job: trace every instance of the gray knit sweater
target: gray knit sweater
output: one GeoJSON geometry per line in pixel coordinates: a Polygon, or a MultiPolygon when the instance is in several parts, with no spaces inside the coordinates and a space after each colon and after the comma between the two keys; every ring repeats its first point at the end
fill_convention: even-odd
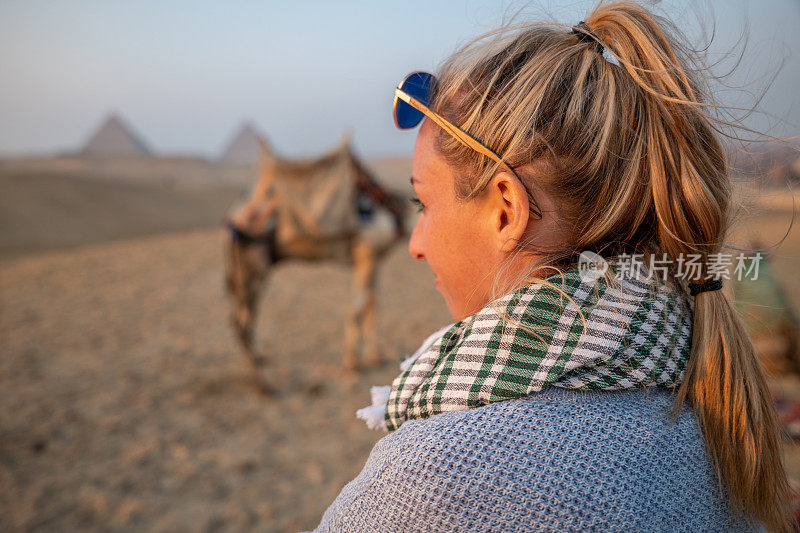
{"type": "Polygon", "coordinates": [[[673,426],[664,416],[671,405],[669,390],[639,390],[587,392],[550,388],[520,399],[498,402],[482,407],[439,414],[423,420],[410,420],[377,442],[360,474],[346,486],[324,514],[316,531],[370,532],[409,531],[748,531],[760,530],[730,516],[725,492],[720,490],[693,412],[687,404],[673,426]]]}

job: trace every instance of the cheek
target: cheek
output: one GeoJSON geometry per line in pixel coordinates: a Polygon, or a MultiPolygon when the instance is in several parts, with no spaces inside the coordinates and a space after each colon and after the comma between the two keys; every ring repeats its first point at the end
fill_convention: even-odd
{"type": "Polygon", "coordinates": [[[474,290],[486,273],[490,260],[485,237],[475,219],[468,211],[461,216],[451,217],[446,226],[446,233],[439,233],[440,226],[434,226],[430,239],[436,243],[437,252],[432,268],[438,266],[443,275],[447,275],[452,288],[474,290]]]}

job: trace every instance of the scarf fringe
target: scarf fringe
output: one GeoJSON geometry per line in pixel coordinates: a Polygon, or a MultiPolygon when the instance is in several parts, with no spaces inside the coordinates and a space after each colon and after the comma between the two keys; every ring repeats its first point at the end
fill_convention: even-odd
{"type": "MultiPolygon", "coordinates": [[[[389,397],[391,390],[391,385],[385,386],[372,386],[370,390],[372,405],[360,409],[356,411],[356,416],[365,421],[368,427],[373,430],[383,430],[388,432],[385,419],[385,415],[389,397]]],[[[400,364],[401,371],[404,372],[432,345],[442,337],[455,323],[452,323],[445,326],[428,336],[417,351],[412,355],[403,360],[400,364]]]]}
{"type": "Polygon", "coordinates": [[[356,411],[356,416],[365,421],[368,427],[373,430],[377,430],[381,429],[388,431],[385,420],[385,414],[391,387],[392,386],[372,386],[370,390],[372,402],[372,405],[363,408],[356,411]]]}

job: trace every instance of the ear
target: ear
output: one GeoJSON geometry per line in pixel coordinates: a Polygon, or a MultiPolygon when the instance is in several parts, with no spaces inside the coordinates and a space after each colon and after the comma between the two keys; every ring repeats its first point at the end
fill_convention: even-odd
{"type": "Polygon", "coordinates": [[[529,203],[527,191],[519,178],[512,173],[503,171],[496,174],[487,186],[486,194],[487,206],[490,210],[490,219],[492,226],[492,231],[496,236],[497,247],[500,252],[511,252],[523,235],[527,227],[529,219],[529,203]]]}

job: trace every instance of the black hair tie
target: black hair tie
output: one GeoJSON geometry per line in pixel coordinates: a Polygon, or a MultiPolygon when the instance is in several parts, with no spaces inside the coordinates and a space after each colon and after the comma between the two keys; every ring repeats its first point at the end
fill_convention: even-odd
{"type": "Polygon", "coordinates": [[[572,33],[576,35],[581,42],[590,43],[594,45],[597,52],[602,54],[604,50],[603,46],[585,22],[586,21],[582,21],[572,27],[572,33]]]}
{"type": "Polygon", "coordinates": [[[689,283],[690,295],[695,296],[700,293],[710,291],[720,290],[723,285],[721,279],[712,279],[706,281],[702,283],[689,283]]]}

